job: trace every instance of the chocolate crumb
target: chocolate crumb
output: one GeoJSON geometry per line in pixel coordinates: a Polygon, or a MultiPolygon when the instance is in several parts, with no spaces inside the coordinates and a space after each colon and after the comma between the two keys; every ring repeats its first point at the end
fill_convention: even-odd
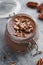
{"type": "Polygon", "coordinates": [[[12,65],[16,65],[16,62],[12,61],[8,64],[12,65]]]}
{"type": "Polygon", "coordinates": [[[6,60],[6,56],[2,56],[2,60],[6,60]]]}

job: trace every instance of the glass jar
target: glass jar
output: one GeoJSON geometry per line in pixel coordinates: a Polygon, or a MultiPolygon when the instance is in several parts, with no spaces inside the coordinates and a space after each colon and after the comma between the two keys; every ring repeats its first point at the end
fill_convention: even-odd
{"type": "Polygon", "coordinates": [[[17,1],[15,0],[0,0],[0,18],[11,18],[9,17],[13,16],[19,12],[21,8],[21,4],[17,1]]]}
{"type": "Polygon", "coordinates": [[[37,47],[36,41],[38,40],[37,31],[37,26],[35,22],[29,15],[25,14],[18,14],[16,15],[10,19],[9,19],[7,24],[6,25],[5,35],[6,43],[9,48],[12,52],[27,52],[29,49],[29,51],[35,48],[36,48],[36,52],[38,49],[38,45],[37,47]],[[13,30],[12,25],[14,25],[13,21],[14,23],[14,20],[13,19],[17,17],[19,16],[22,17],[23,15],[25,19],[26,16],[31,22],[32,20],[32,22],[34,25],[34,31],[30,34],[26,36],[28,37],[20,37],[13,35],[14,31],[14,28],[13,30]]]}

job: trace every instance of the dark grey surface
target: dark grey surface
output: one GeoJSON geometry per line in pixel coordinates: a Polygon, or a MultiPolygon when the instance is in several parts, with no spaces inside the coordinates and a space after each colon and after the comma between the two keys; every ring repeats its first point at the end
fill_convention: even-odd
{"type": "MultiPolygon", "coordinates": [[[[0,65],[8,65],[8,63],[12,60],[16,61],[17,63],[17,65],[36,65],[36,63],[39,58],[43,58],[43,54],[37,56],[33,58],[34,57],[30,56],[30,53],[27,53],[23,55],[15,54],[11,53],[11,55],[5,44],[4,35],[5,30],[7,21],[9,20],[7,19],[0,19],[0,65]],[[1,58],[4,53],[2,51],[3,48],[7,54],[8,52],[8,56],[9,56],[6,62],[6,60],[3,62],[1,59],[1,58]]],[[[20,1],[20,2],[22,6],[21,11],[18,13],[24,13],[29,15],[34,19],[35,19],[38,26],[39,34],[39,41],[38,39],[37,43],[39,47],[39,50],[42,50],[43,52],[43,21],[42,21],[38,19],[38,15],[37,10],[31,9],[26,7],[26,2],[30,1],[34,1],[32,0],[17,0],[20,1]]],[[[43,0],[33,0],[36,1],[39,3],[43,2],[43,0]]]]}

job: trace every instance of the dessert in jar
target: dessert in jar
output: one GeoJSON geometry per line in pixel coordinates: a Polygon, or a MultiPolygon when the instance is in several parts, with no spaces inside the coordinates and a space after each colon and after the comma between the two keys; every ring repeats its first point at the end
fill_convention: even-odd
{"type": "Polygon", "coordinates": [[[29,50],[30,48],[33,49],[34,47],[35,42],[37,39],[37,27],[35,22],[29,15],[23,14],[18,14],[14,16],[10,19],[9,20],[7,24],[6,25],[5,35],[6,43],[9,48],[12,52],[25,52],[29,50]],[[30,45],[29,46],[29,44],[30,44],[30,45]]]}

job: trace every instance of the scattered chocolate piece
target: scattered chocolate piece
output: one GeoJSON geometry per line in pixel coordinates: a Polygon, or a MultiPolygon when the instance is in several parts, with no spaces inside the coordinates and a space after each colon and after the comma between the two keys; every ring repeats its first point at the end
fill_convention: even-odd
{"type": "Polygon", "coordinates": [[[7,57],[4,55],[3,57],[2,55],[2,60],[6,60],[7,57]]]}
{"type": "Polygon", "coordinates": [[[16,62],[13,61],[8,64],[12,65],[16,65],[16,62]]]}
{"type": "Polygon", "coordinates": [[[43,65],[43,58],[40,58],[37,63],[36,65],[43,65]]]}
{"type": "Polygon", "coordinates": [[[42,3],[38,6],[37,7],[37,11],[39,12],[43,12],[43,3],[42,3]]]}
{"type": "Polygon", "coordinates": [[[42,54],[42,51],[39,51],[39,54],[42,54]]]}
{"type": "Polygon", "coordinates": [[[7,59],[8,57],[8,55],[4,49],[1,49],[1,50],[3,54],[1,57],[2,62],[3,61],[7,59]]]}
{"type": "Polygon", "coordinates": [[[35,8],[39,5],[38,4],[37,2],[28,2],[27,5],[27,7],[34,8],[35,8]]]}
{"type": "Polygon", "coordinates": [[[38,18],[41,20],[43,20],[43,13],[42,13],[38,15],[38,18]]]}

